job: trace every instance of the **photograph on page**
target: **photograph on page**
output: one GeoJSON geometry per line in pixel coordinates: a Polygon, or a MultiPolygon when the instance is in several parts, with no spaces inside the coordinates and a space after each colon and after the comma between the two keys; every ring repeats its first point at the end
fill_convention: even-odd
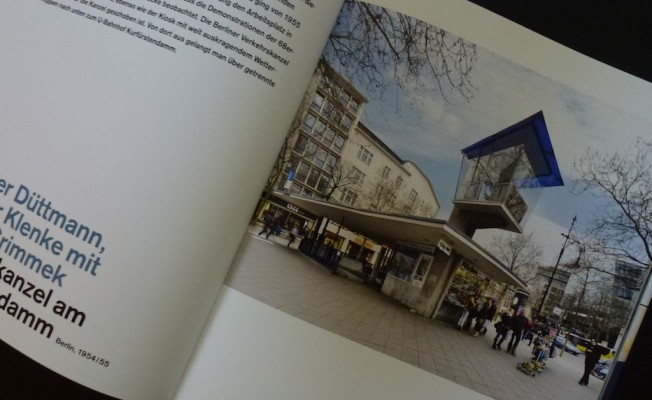
{"type": "Polygon", "coordinates": [[[575,398],[596,399],[603,385],[600,376],[592,375],[591,385],[583,385],[586,354],[598,351],[604,363],[613,358],[650,261],[650,242],[639,239],[650,222],[642,200],[650,196],[649,118],[583,93],[489,51],[454,34],[410,16],[363,2],[346,1],[268,178],[225,285],[306,322],[497,399],[507,399],[504,381],[528,382],[509,387],[520,398],[533,398],[529,385],[565,385],[575,398]]]}
{"type": "MultiPolygon", "coordinates": [[[[222,286],[222,282],[240,242],[275,154],[268,149],[279,149],[341,5],[337,2],[290,1],[100,0],[42,0],[6,4],[0,17],[0,93],[2,152],[0,163],[0,326],[2,390],[44,391],[55,398],[79,398],[64,391],[71,382],[112,397],[131,399],[173,398],[222,286]],[[35,385],[41,375],[54,384],[35,385]],[[24,373],[17,365],[29,365],[24,373]]],[[[42,398],[28,393],[18,398],[42,398]]]]}

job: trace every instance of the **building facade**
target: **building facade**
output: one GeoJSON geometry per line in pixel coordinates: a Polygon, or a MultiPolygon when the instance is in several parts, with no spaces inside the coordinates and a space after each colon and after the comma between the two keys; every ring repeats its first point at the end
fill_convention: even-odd
{"type": "Polygon", "coordinates": [[[359,123],[350,138],[342,154],[342,166],[352,175],[351,184],[338,187],[333,197],[335,201],[358,208],[423,217],[435,218],[439,208],[439,203],[429,180],[415,164],[409,161],[404,161],[387,146],[363,124],[359,123]]]}
{"type": "Polygon", "coordinates": [[[643,283],[645,276],[646,269],[636,265],[625,262],[621,260],[617,260],[615,264],[615,272],[612,296],[616,299],[629,303],[633,303],[637,298],[643,283]]]}
{"type": "MultiPolygon", "coordinates": [[[[439,208],[439,203],[429,180],[416,165],[409,161],[403,160],[396,154],[360,121],[367,99],[354,86],[324,62],[320,62],[314,74],[270,177],[271,189],[298,196],[322,200],[359,208],[424,217],[434,218],[439,208]]],[[[375,256],[381,249],[381,245],[345,228],[339,227],[337,223],[330,222],[326,230],[332,241],[358,260],[375,261],[375,256]]],[[[265,212],[271,212],[280,225],[289,230],[297,224],[304,231],[311,229],[316,220],[313,215],[271,194],[255,216],[260,219],[265,212]]]]}

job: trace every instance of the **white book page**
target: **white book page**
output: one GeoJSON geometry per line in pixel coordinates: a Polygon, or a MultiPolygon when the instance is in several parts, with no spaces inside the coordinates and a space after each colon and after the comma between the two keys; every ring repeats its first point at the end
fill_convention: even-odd
{"type": "MultiPolygon", "coordinates": [[[[484,395],[474,392],[346,339],[259,302],[229,287],[225,287],[213,319],[207,329],[178,394],[179,399],[211,399],[217,392],[230,398],[249,399],[369,399],[386,398],[483,399],[484,395]]],[[[652,85],[574,52],[470,3],[448,0],[420,0],[405,2],[390,0],[377,0],[372,3],[411,15],[451,32],[542,75],[638,116],[645,116],[652,101],[652,85]]]]}
{"type": "Polygon", "coordinates": [[[2,153],[0,160],[0,313],[1,339],[27,356],[70,379],[111,396],[133,399],[159,399],[172,397],[261,191],[266,175],[289,126],[339,8],[339,2],[284,1],[104,0],[11,1],[0,15],[0,93],[2,153]]]}
{"type": "Polygon", "coordinates": [[[199,352],[185,375],[176,398],[180,400],[208,400],[216,398],[250,399],[305,399],[318,400],[341,399],[434,399],[485,400],[490,398],[445,379],[437,376],[290,316],[225,286],[216,307],[216,313],[210,322],[199,352]]]}

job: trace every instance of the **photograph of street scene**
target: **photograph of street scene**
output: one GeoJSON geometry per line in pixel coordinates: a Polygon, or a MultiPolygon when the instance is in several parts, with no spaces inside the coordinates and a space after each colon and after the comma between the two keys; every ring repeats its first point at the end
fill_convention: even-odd
{"type": "Polygon", "coordinates": [[[649,121],[551,80],[445,31],[414,18],[362,2],[346,1],[275,163],[226,282],[229,287],[302,320],[495,399],[598,399],[635,304],[651,260],[649,204],[652,186],[649,121]]]}

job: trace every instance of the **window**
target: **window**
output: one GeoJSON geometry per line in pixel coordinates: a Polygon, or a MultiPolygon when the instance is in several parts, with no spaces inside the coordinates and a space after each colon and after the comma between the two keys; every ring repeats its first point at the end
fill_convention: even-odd
{"type": "Polygon", "coordinates": [[[304,151],[308,142],[309,142],[308,138],[302,135],[300,135],[297,140],[296,142],[293,150],[298,154],[303,154],[304,151]]]}
{"type": "Polygon", "coordinates": [[[357,199],[357,193],[349,189],[343,189],[340,197],[340,201],[345,204],[353,206],[355,203],[357,199]]]}
{"type": "Polygon", "coordinates": [[[348,131],[350,128],[352,124],[353,120],[347,115],[343,115],[343,116],[340,123],[340,128],[345,131],[348,131]]]}
{"type": "Polygon", "coordinates": [[[357,157],[367,165],[369,166],[370,165],[373,158],[373,154],[367,150],[367,149],[362,146],[361,146],[359,151],[357,157]]]}
{"type": "Polygon", "coordinates": [[[353,112],[356,113],[359,107],[359,104],[355,99],[351,99],[348,105],[348,109],[353,112]]]}
{"type": "Polygon", "coordinates": [[[341,120],[342,120],[343,114],[344,113],[340,110],[336,109],[332,112],[330,119],[331,122],[336,125],[339,125],[341,120]]]}
{"type": "Polygon", "coordinates": [[[391,170],[388,166],[384,166],[381,173],[382,178],[388,178],[391,172],[391,170]]]}
{"type": "Polygon", "coordinates": [[[306,178],[308,175],[310,169],[309,165],[303,162],[301,162],[297,170],[296,174],[295,179],[302,182],[305,182],[306,178]]]}
{"type": "Polygon", "coordinates": [[[316,117],[315,116],[311,114],[307,114],[307,115],[302,125],[302,128],[305,132],[310,133],[316,121],[316,117]]]}
{"type": "Polygon", "coordinates": [[[295,195],[299,195],[301,192],[302,187],[299,185],[292,185],[290,192],[295,195]]]}
{"type": "Polygon", "coordinates": [[[403,180],[404,179],[400,176],[398,176],[396,180],[396,187],[397,189],[401,187],[403,180]]]}
{"type": "Polygon", "coordinates": [[[416,201],[418,194],[414,189],[412,189],[409,194],[408,197],[409,202],[412,204],[416,201]]]}
{"type": "Polygon", "coordinates": [[[324,97],[321,94],[317,93],[316,93],[312,101],[311,106],[314,110],[318,111],[320,110],[322,106],[324,101],[324,97]]]}
{"type": "Polygon", "coordinates": [[[334,155],[330,154],[328,154],[325,164],[325,170],[331,174],[336,165],[338,160],[334,155]]]}
{"type": "Polygon", "coordinates": [[[305,159],[312,161],[313,158],[316,152],[317,152],[318,146],[315,142],[311,141],[309,141],[306,146],[306,148],[304,154],[305,159]]]}
{"type": "Polygon", "coordinates": [[[346,140],[344,136],[340,135],[337,135],[334,142],[333,149],[336,153],[340,154],[344,145],[345,141],[346,140]]]}
{"type": "Polygon", "coordinates": [[[327,150],[323,149],[324,148],[319,148],[316,153],[313,162],[315,165],[321,168],[324,164],[327,156],[328,154],[327,150]]]}
{"type": "Polygon", "coordinates": [[[317,183],[319,179],[320,174],[319,170],[313,168],[308,177],[306,184],[314,188],[317,186],[317,183]]]}
{"type": "Polygon", "coordinates": [[[327,118],[329,118],[332,113],[334,109],[334,104],[328,100],[327,99],[323,108],[322,115],[327,118]]]}
{"type": "Polygon", "coordinates": [[[411,284],[418,288],[422,288],[431,265],[434,258],[430,255],[425,254],[421,254],[414,269],[412,273],[411,280],[411,284]]]}
{"type": "Polygon", "coordinates": [[[321,138],[323,134],[326,129],[327,128],[325,124],[319,120],[317,120],[312,131],[312,136],[317,138],[321,138]]]}
{"type": "Polygon", "coordinates": [[[330,180],[327,176],[323,175],[322,175],[320,179],[318,184],[317,189],[319,192],[323,193],[327,190],[330,180]]]}
{"type": "Polygon", "coordinates": [[[323,136],[322,142],[330,148],[334,140],[335,136],[335,132],[331,128],[327,128],[324,133],[323,136]]]}
{"type": "Polygon", "coordinates": [[[353,183],[361,186],[366,176],[363,172],[356,168],[355,167],[351,167],[351,176],[353,183]]]}

